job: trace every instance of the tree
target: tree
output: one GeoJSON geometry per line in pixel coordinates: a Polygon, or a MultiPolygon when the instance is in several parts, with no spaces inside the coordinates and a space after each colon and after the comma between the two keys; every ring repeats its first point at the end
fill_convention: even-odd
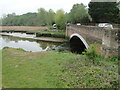
{"type": "Polygon", "coordinates": [[[66,16],[63,10],[61,9],[57,11],[55,17],[55,22],[59,30],[60,29],[65,29],[66,24],[65,26],[66,22],[66,16]]]}
{"type": "Polygon", "coordinates": [[[5,26],[35,26],[36,25],[36,21],[35,21],[37,14],[35,13],[28,13],[21,15],[15,15],[15,13],[11,14],[9,14],[3,17],[2,20],[2,25],[5,26]]]}
{"type": "Polygon", "coordinates": [[[15,18],[13,18],[17,15],[14,13],[10,14],[8,14],[4,17],[2,19],[2,25],[4,25],[13,26],[14,24],[14,22],[15,18]]]}
{"type": "Polygon", "coordinates": [[[54,16],[55,18],[55,13],[51,8],[48,12],[47,19],[47,25],[51,25],[50,26],[54,23],[55,23],[54,16]]]}
{"type": "Polygon", "coordinates": [[[26,13],[28,14],[24,14],[25,19],[26,21],[25,25],[28,26],[35,26],[36,25],[36,21],[35,20],[37,16],[37,13],[26,13]]]}
{"type": "Polygon", "coordinates": [[[2,18],[0,18],[0,26],[2,26],[2,18]]]}
{"type": "Polygon", "coordinates": [[[117,6],[117,3],[115,2],[90,2],[89,5],[89,13],[92,18],[93,22],[96,23],[104,22],[115,23],[118,18],[117,19],[119,11],[119,10],[117,6]]]}
{"type": "Polygon", "coordinates": [[[78,22],[82,23],[86,23],[90,21],[90,19],[88,18],[90,18],[86,8],[86,6],[81,3],[82,4],[74,4],[69,14],[68,13],[68,18],[71,22],[72,23],[78,23],[78,22]]]}
{"type": "Polygon", "coordinates": [[[67,13],[65,14],[66,16],[66,21],[67,23],[71,23],[71,20],[70,13],[65,12],[67,13]]]}
{"type": "Polygon", "coordinates": [[[120,11],[119,9],[119,13],[117,17],[116,22],[118,24],[120,24],[120,11]]]}
{"type": "Polygon", "coordinates": [[[38,8],[37,21],[37,25],[43,26],[47,25],[47,12],[44,8],[40,8],[39,10],[38,8]]]}
{"type": "Polygon", "coordinates": [[[120,11],[119,13],[117,23],[120,24],[120,11]]]}

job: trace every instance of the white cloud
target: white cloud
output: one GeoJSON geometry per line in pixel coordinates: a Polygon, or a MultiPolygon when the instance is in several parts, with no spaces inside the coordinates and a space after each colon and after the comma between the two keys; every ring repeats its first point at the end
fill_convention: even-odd
{"type": "Polygon", "coordinates": [[[37,9],[42,7],[46,9],[46,10],[53,9],[55,11],[62,8],[63,9],[65,10],[63,11],[69,12],[73,5],[73,4],[80,3],[84,3],[86,5],[91,1],[89,0],[1,0],[0,3],[0,8],[1,6],[0,11],[0,16],[5,13],[6,14],[15,12],[17,14],[21,14],[29,12],[37,12],[37,9]]]}

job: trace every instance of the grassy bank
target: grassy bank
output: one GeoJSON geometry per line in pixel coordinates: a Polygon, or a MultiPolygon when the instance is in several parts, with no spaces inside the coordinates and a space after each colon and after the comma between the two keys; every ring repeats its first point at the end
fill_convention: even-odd
{"type": "Polygon", "coordinates": [[[0,50],[0,88],[2,88],[2,50],[0,50]]]}
{"type": "Polygon", "coordinates": [[[89,53],[85,54],[86,55],[78,55],[68,52],[58,52],[54,51],[38,52],[27,52],[20,49],[6,48],[5,47],[2,51],[3,55],[2,54],[2,58],[3,74],[2,72],[3,86],[5,88],[79,88],[106,88],[117,88],[118,86],[118,68],[117,64],[118,62],[117,58],[110,58],[106,59],[97,54],[94,54],[91,52],[89,52],[93,54],[90,55],[95,55],[95,58],[89,56],[89,53]],[[93,59],[95,60],[93,64],[93,59]]]}

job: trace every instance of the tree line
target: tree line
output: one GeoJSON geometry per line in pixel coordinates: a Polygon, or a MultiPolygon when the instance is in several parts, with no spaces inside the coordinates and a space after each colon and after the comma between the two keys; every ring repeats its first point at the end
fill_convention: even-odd
{"type": "Polygon", "coordinates": [[[83,3],[79,4],[74,4],[72,8],[69,13],[67,13],[62,9],[60,9],[55,12],[52,9],[48,10],[48,11],[43,8],[39,8],[37,13],[28,13],[21,15],[16,15],[15,13],[9,14],[0,19],[0,25],[5,26],[53,26],[51,25],[56,24],[58,29],[65,29],[66,24],[69,23],[75,24],[78,23],[84,24],[89,23],[98,23],[102,22],[115,23],[120,23],[120,11],[117,6],[118,6],[118,3],[114,2],[90,2],[88,6],[90,7],[88,9],[83,3]]]}

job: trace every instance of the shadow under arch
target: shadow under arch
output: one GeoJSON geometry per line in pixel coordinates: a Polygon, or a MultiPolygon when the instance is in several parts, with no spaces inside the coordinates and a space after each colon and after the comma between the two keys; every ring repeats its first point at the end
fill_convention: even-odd
{"type": "Polygon", "coordinates": [[[75,33],[71,35],[70,38],[70,48],[71,52],[80,54],[84,51],[86,51],[84,50],[89,48],[87,47],[89,47],[87,43],[83,37],[76,33],[75,33]]]}

